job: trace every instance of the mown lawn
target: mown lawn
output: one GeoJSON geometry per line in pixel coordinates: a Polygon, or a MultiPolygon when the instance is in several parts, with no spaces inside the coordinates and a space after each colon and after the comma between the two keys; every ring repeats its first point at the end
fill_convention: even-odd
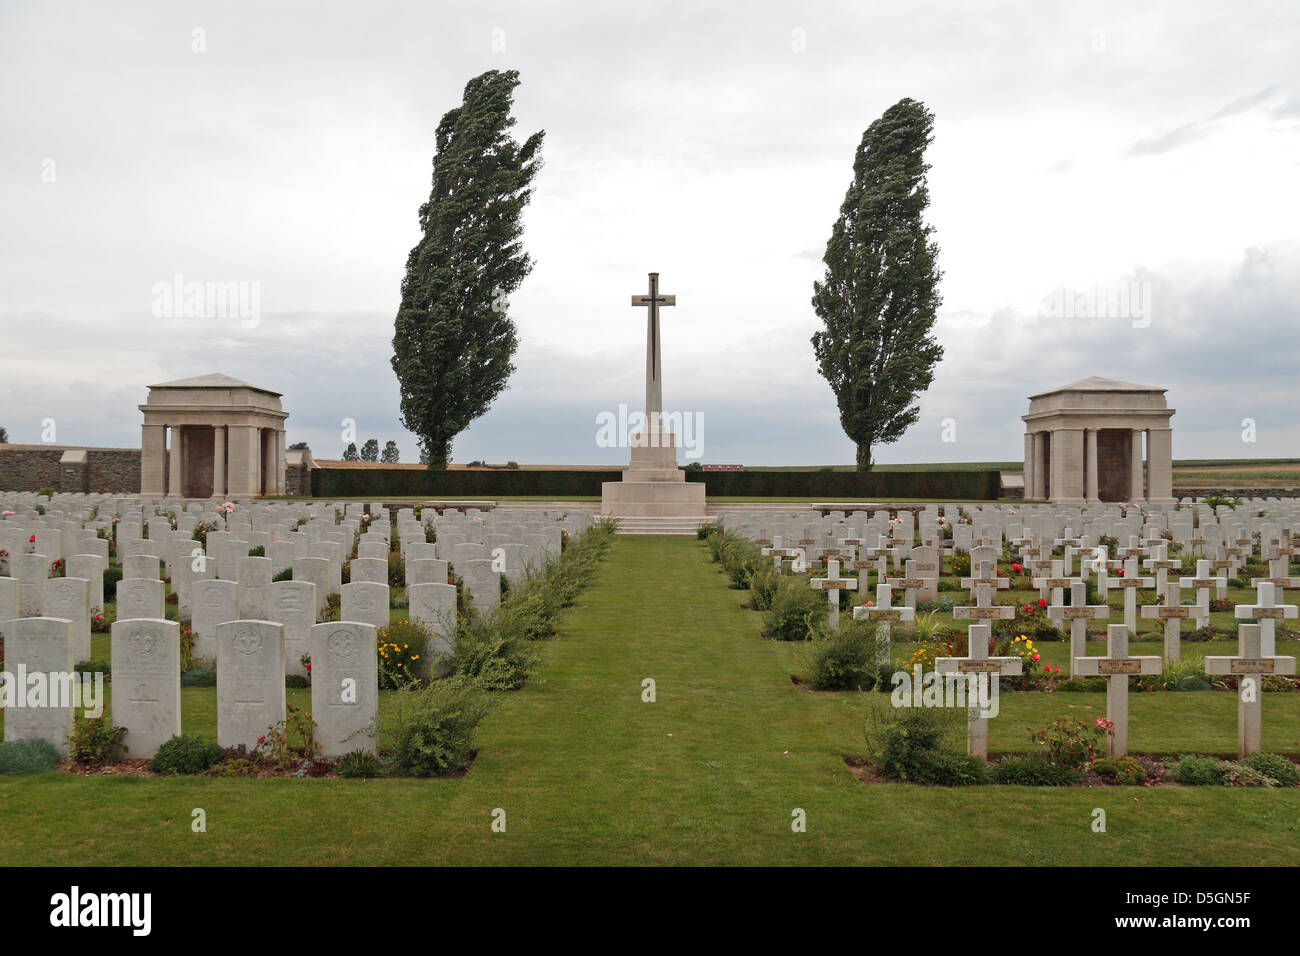
{"type": "MultiPolygon", "coordinates": [[[[504,695],[481,729],[479,756],[465,777],[435,780],[163,779],[52,774],[31,778],[0,778],[0,843],[10,864],[1115,864],[1294,864],[1300,861],[1300,792],[1178,787],[1036,789],[992,786],[963,790],[860,783],[844,761],[863,752],[864,695],[814,693],[792,683],[805,649],[759,639],[760,614],[740,609],[744,593],[728,589],[700,541],[684,538],[619,538],[597,582],[565,617],[543,665],[523,691],[504,695]],[[190,832],[191,810],[202,807],[207,813],[207,833],[190,832]],[[1107,811],[1107,833],[1094,833],[1089,825],[1095,807],[1107,811]],[[807,833],[791,832],[793,810],[806,811],[807,833]],[[506,833],[492,833],[493,810],[506,812],[506,833]],[[656,702],[642,702],[644,680],[655,680],[656,702]]],[[[1131,747],[1155,753],[1228,752],[1235,747],[1235,698],[1223,692],[1134,694],[1131,747]]],[[[990,732],[994,751],[1027,750],[1026,728],[1065,713],[1101,713],[1104,694],[1007,694],[990,732]]],[[[1300,751],[1300,694],[1265,696],[1265,746],[1271,750],[1300,751]]],[[[214,733],[214,689],[185,690],[185,728],[214,733]]]]}

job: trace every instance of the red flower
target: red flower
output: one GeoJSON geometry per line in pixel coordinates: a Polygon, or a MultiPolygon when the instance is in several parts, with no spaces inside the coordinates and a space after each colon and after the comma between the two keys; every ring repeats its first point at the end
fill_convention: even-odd
{"type": "Polygon", "coordinates": [[[1037,606],[1041,609],[1047,607],[1047,600],[1040,598],[1037,603],[1037,606]]]}
{"type": "Polygon", "coordinates": [[[309,673],[311,670],[312,665],[309,661],[306,665],[305,663],[305,668],[309,673]]]}
{"type": "Polygon", "coordinates": [[[36,541],[36,535],[32,534],[29,539],[29,543],[35,543],[36,541]]]}
{"type": "Polygon", "coordinates": [[[1011,571],[1018,573],[1022,572],[1023,568],[1021,564],[1017,563],[1013,563],[1011,566],[1011,571]]]}

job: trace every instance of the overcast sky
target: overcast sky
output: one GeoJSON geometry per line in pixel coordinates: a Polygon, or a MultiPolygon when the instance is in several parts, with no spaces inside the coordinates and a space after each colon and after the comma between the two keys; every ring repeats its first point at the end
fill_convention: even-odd
{"type": "Polygon", "coordinates": [[[435,127],[471,77],[487,69],[519,69],[517,137],[545,128],[544,164],[524,226],[535,269],[510,304],[521,342],[509,391],[454,444],[454,461],[619,463],[628,452],[596,447],[596,415],[643,402],[644,310],[628,307],[652,269],[679,304],[663,316],[665,408],[703,416],[703,461],[760,464],[850,463],[854,455],[808,341],[818,325],[809,300],[863,129],[903,96],[921,100],[936,114],[930,209],[944,274],[937,335],[947,351],[908,435],[875,453],[881,462],[1019,460],[1028,395],[1095,374],[1169,388],[1176,458],[1296,456],[1300,307],[1300,9],[1293,3],[642,2],[638,3],[133,3],[6,1],[0,8],[0,416],[12,442],[39,442],[47,418],[59,443],[138,447],[147,384],[219,371],[284,393],[290,441],[308,440],[318,458],[338,457],[340,421],[355,418],[360,438],[396,439],[409,462],[416,442],[401,426],[390,345],[406,255],[418,239],[417,208],[428,196],[435,127]],[[239,282],[260,295],[258,324],[228,316],[154,316],[156,283],[239,282]],[[1072,306],[1077,297],[1139,290],[1127,313],[1091,318],[1072,306]],[[1257,442],[1242,443],[1242,419],[1255,419],[1257,442]],[[941,441],[950,417],[957,441],[941,441]]]}

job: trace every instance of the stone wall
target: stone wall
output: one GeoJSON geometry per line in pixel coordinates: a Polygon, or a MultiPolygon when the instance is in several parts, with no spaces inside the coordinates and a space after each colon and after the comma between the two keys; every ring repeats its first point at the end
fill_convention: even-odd
{"type": "Polygon", "coordinates": [[[64,492],[124,493],[135,494],[140,490],[140,449],[90,448],[82,446],[0,444],[0,490],[34,492],[44,487],[64,492]],[[84,460],[77,461],[81,456],[64,454],[71,451],[84,451],[84,460]]]}

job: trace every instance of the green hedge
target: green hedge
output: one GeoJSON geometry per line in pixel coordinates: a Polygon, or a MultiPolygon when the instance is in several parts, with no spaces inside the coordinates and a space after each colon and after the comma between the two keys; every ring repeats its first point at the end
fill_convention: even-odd
{"type": "MultiPolygon", "coordinates": [[[[817,472],[795,471],[686,472],[687,481],[704,481],[709,497],[819,497],[850,500],[885,500],[893,498],[918,498],[960,500],[997,500],[1001,494],[1000,472],[992,470],[961,472],[817,472]]],[[[344,498],[420,496],[439,497],[490,496],[541,496],[550,497],[601,496],[601,483],[621,480],[622,471],[537,471],[519,470],[431,472],[413,469],[319,469],[312,472],[312,495],[320,498],[344,498]]]]}

